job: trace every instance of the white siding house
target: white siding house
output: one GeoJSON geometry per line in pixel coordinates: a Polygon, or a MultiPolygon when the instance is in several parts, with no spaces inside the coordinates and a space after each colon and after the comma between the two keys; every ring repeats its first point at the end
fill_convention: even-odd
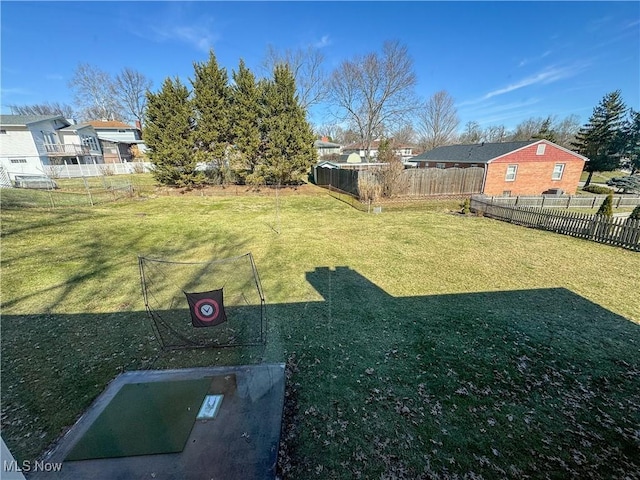
{"type": "Polygon", "coordinates": [[[105,163],[117,163],[130,162],[135,160],[130,151],[135,144],[141,153],[146,152],[146,147],[141,137],[140,129],[118,121],[91,121],[89,123],[95,131],[101,143],[105,163]]]}
{"type": "MultiPolygon", "coordinates": [[[[71,122],[60,116],[18,115],[0,115],[0,166],[12,181],[19,174],[34,175],[50,174],[54,165],[94,163],[102,163],[101,151],[95,150],[83,143],[75,128],[69,129],[71,122]]],[[[87,132],[85,137],[98,139],[95,133],[87,132]]]]}
{"type": "MultiPolygon", "coordinates": [[[[406,145],[396,145],[392,143],[394,153],[401,158],[406,163],[413,155],[413,147],[406,145]]],[[[354,143],[344,147],[342,154],[350,154],[354,153],[359,155],[363,160],[365,157],[365,145],[361,143],[354,143]]],[[[370,158],[374,162],[378,155],[378,151],[381,141],[378,139],[372,141],[369,150],[370,158]]]]}

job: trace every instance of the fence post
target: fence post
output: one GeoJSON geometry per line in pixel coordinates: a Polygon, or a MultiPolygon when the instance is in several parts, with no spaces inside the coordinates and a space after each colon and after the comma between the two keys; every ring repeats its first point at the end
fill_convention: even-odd
{"type": "Polygon", "coordinates": [[[82,176],[83,182],[87,191],[89,200],[91,206],[94,206],[91,193],[86,179],[84,176],[82,176]]]}
{"type": "Polygon", "coordinates": [[[590,208],[595,208],[596,196],[594,196],[593,198],[592,207],[590,208]]]}

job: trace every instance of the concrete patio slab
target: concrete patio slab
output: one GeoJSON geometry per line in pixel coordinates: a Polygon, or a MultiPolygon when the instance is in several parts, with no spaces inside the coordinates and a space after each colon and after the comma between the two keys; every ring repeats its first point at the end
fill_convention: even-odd
{"type": "Polygon", "coordinates": [[[135,371],[122,374],[113,381],[88,410],[42,460],[50,464],[63,463],[59,472],[38,471],[28,475],[29,479],[45,480],[54,479],[92,480],[143,479],[208,480],[213,479],[274,479],[279,443],[284,399],[285,379],[285,364],[263,364],[246,366],[214,367],[157,371],[135,371]],[[67,461],[67,456],[124,385],[151,382],[163,382],[201,379],[211,379],[208,395],[224,395],[214,419],[196,419],[182,451],[177,453],[67,461]]]}

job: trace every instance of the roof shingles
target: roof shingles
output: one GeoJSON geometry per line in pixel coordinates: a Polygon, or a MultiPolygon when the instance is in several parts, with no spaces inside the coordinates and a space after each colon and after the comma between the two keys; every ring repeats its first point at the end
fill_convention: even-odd
{"type": "Polygon", "coordinates": [[[470,163],[486,163],[493,159],[519,149],[536,142],[537,141],[522,141],[518,142],[491,143],[456,145],[438,147],[411,158],[411,161],[426,161],[447,162],[470,163]]]}

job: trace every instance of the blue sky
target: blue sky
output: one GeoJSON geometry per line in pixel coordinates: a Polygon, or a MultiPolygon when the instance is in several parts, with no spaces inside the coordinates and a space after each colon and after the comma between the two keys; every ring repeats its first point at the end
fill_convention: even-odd
{"type": "MultiPolygon", "coordinates": [[[[10,113],[6,105],[51,102],[73,103],[73,95],[67,84],[79,62],[86,62],[115,75],[124,67],[131,67],[152,78],[156,90],[167,76],[178,76],[186,83],[193,74],[193,62],[206,60],[209,48],[213,48],[220,64],[232,72],[241,57],[254,72],[262,74],[261,65],[268,43],[279,49],[318,46],[324,54],[328,71],[354,56],[380,50],[384,40],[397,40],[406,44],[413,59],[418,80],[417,93],[425,98],[444,88],[454,97],[462,125],[475,120],[483,126],[502,125],[511,128],[524,119],[554,115],[561,119],[575,113],[584,124],[603,95],[619,88],[627,105],[640,110],[640,2],[194,2],[1,2],[1,113],[10,113]]],[[[313,123],[329,122],[321,106],[311,111],[313,123]]]]}

